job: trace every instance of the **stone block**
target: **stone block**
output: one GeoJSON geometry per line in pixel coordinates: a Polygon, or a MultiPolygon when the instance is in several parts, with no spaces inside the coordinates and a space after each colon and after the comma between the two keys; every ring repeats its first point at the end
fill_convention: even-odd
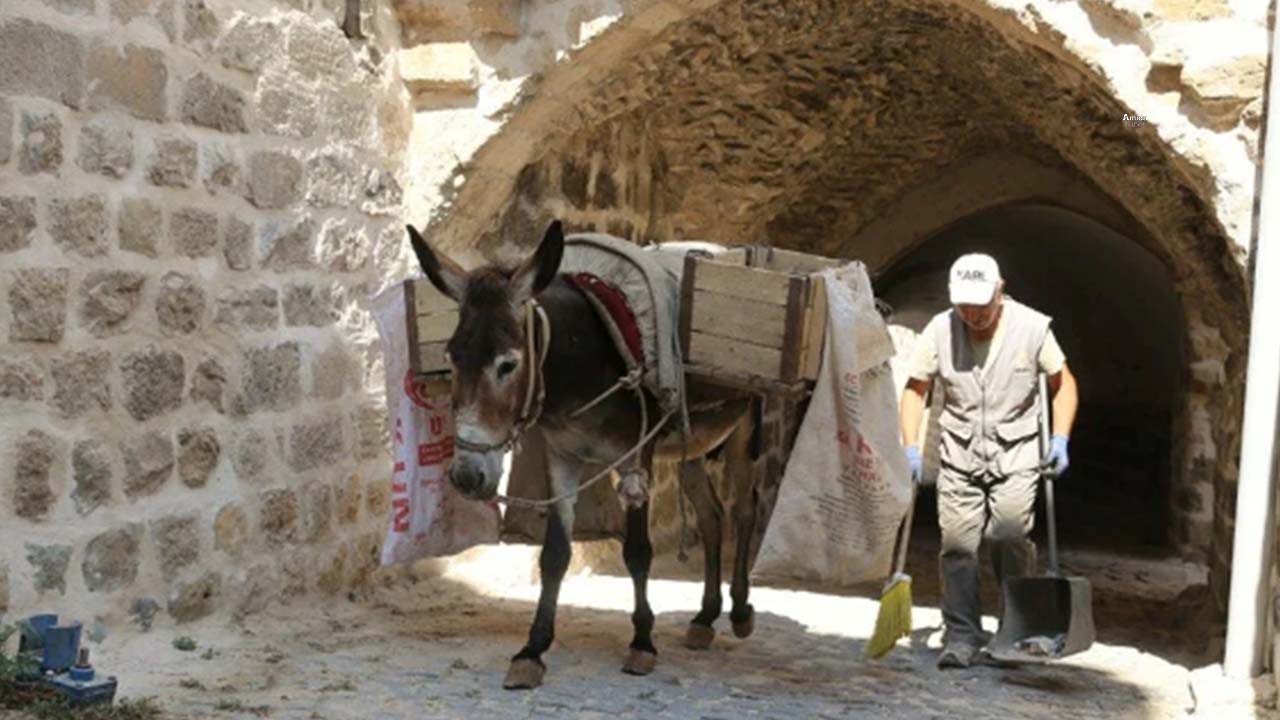
{"type": "Polygon", "coordinates": [[[223,413],[223,400],[226,381],[226,371],[216,359],[207,359],[198,364],[192,374],[190,398],[193,403],[206,402],[213,406],[219,413],[223,413]]]}
{"type": "Polygon", "coordinates": [[[521,0],[468,0],[467,5],[472,31],[482,34],[491,34],[509,38],[518,38],[521,33],[521,0]]]}
{"type": "Polygon", "coordinates": [[[10,342],[40,342],[55,343],[60,342],[64,334],[69,276],[69,271],[64,269],[24,269],[11,272],[12,284],[9,291],[10,318],[9,337],[10,342]]]}
{"type": "Polygon", "coordinates": [[[309,80],[319,79],[330,85],[338,85],[355,80],[355,65],[350,45],[336,23],[319,23],[309,20],[292,23],[287,30],[285,49],[292,68],[309,80]]]}
{"type": "Polygon", "coordinates": [[[359,520],[360,510],[363,498],[362,493],[362,484],[358,475],[351,475],[345,481],[338,483],[335,495],[338,521],[341,525],[353,525],[359,520]]]}
{"type": "Polygon", "coordinates": [[[178,434],[179,453],[178,464],[178,474],[184,485],[190,488],[199,488],[207,485],[219,462],[221,448],[216,431],[208,427],[185,429],[178,434]]]}
{"type": "Polygon", "coordinates": [[[18,160],[18,168],[21,173],[29,175],[44,173],[57,174],[63,160],[62,124],[56,114],[48,112],[22,112],[20,126],[21,145],[18,160]]]}
{"type": "Polygon", "coordinates": [[[142,422],[165,414],[177,409],[181,404],[185,381],[185,366],[183,356],[179,352],[150,349],[125,356],[121,363],[122,384],[125,395],[124,406],[135,420],[142,422]]]}
{"type": "Polygon", "coordinates": [[[238,407],[246,413],[264,410],[275,411],[287,410],[296,406],[301,398],[301,354],[299,345],[295,342],[287,342],[271,347],[247,349],[244,354],[242,369],[242,391],[238,401],[238,407]]]}
{"type": "Polygon", "coordinates": [[[305,173],[307,180],[306,198],[309,204],[316,207],[350,208],[355,206],[364,185],[364,174],[361,167],[352,157],[337,153],[324,153],[310,158],[307,162],[305,173]]]}
{"type": "Polygon", "coordinates": [[[171,271],[161,278],[161,288],[156,301],[156,312],[161,329],[168,335],[189,335],[201,327],[207,302],[205,294],[192,277],[171,271]]]}
{"type": "Polygon", "coordinates": [[[301,423],[294,426],[290,437],[289,456],[290,466],[294,471],[302,473],[329,466],[339,461],[344,455],[344,437],[342,418],[331,418],[315,423],[301,423]]]}
{"type": "Polygon", "coordinates": [[[143,120],[163,122],[167,115],[166,89],[168,81],[168,70],[164,53],[157,49],[131,45],[121,48],[108,45],[99,45],[90,52],[87,65],[89,90],[88,105],[91,110],[121,109],[143,120]]]}
{"type": "Polygon", "coordinates": [[[133,136],[128,128],[107,119],[98,118],[81,127],[77,163],[81,169],[90,174],[98,174],[117,179],[125,177],[133,165],[133,136]]]}
{"type": "Polygon", "coordinates": [[[400,50],[398,54],[400,72],[406,86],[415,97],[427,94],[473,94],[479,90],[479,60],[470,42],[436,42],[400,50]]]}
{"type": "Polygon", "coordinates": [[[1236,126],[1249,102],[1262,95],[1266,65],[1266,54],[1254,53],[1213,60],[1194,58],[1182,68],[1181,80],[1188,94],[1206,115],[1213,128],[1222,131],[1236,126]]]}
{"type": "Polygon", "coordinates": [[[261,73],[269,60],[280,54],[283,46],[283,35],[279,26],[276,22],[246,14],[238,14],[231,22],[217,44],[216,51],[224,66],[255,75],[261,73]]]}
{"type": "Polygon", "coordinates": [[[214,519],[214,528],[215,548],[233,557],[241,557],[245,545],[249,538],[249,529],[248,518],[244,510],[237,503],[231,503],[221,508],[214,519]]]}
{"type": "Polygon", "coordinates": [[[65,252],[88,258],[97,257],[107,254],[110,249],[110,226],[106,200],[102,195],[93,194],[74,198],[54,198],[49,201],[48,209],[51,235],[55,244],[65,252]]]}
{"type": "Polygon", "coordinates": [[[326,224],[320,244],[318,261],[321,267],[332,272],[356,272],[362,270],[367,266],[369,258],[369,243],[362,229],[344,221],[326,224]]]}
{"type": "Polygon", "coordinates": [[[0,98],[0,165],[6,164],[12,156],[13,146],[13,136],[14,118],[12,106],[7,100],[0,98]]]}
{"type": "Polygon", "coordinates": [[[72,418],[79,417],[87,413],[111,410],[113,404],[110,381],[111,354],[104,350],[91,350],[72,353],[55,358],[50,364],[54,388],[51,405],[65,417],[72,418]]]}
{"type": "Polygon", "coordinates": [[[102,533],[88,542],[82,564],[82,572],[87,589],[92,592],[111,592],[131,585],[137,576],[140,560],[142,525],[132,523],[126,526],[102,533]]]}
{"type": "Polygon", "coordinates": [[[357,387],[359,383],[359,369],[354,358],[341,343],[334,343],[322,352],[314,356],[311,363],[312,395],[317,398],[330,400],[342,397],[348,387],[357,387]]]}
{"type": "Polygon", "coordinates": [[[0,253],[10,253],[30,247],[33,232],[38,224],[35,216],[36,208],[35,197],[14,196],[0,197],[0,253]]]}
{"type": "Polygon", "coordinates": [[[294,539],[298,531],[299,509],[296,493],[288,488],[263,492],[260,498],[260,522],[261,530],[268,539],[274,542],[288,542],[294,539]]]}
{"type": "Polygon", "coordinates": [[[316,587],[321,593],[336,594],[346,588],[346,577],[349,551],[346,546],[338,546],[321,566],[321,570],[316,580],[316,587]]]}
{"type": "Polygon", "coordinates": [[[110,502],[112,495],[112,482],[113,474],[111,458],[107,447],[101,441],[89,439],[76,442],[72,452],[72,467],[74,486],[72,497],[78,513],[83,516],[90,514],[96,508],[110,502]]]}
{"type": "Polygon", "coordinates": [[[70,560],[72,549],[71,545],[38,545],[26,542],[25,547],[27,560],[34,572],[33,582],[35,590],[42,595],[56,591],[61,595],[66,594],[66,575],[70,560]]]}
{"type": "Polygon", "coordinates": [[[124,461],[125,472],[123,485],[125,494],[129,499],[133,500],[154,494],[166,483],[172,474],[174,466],[174,450],[172,441],[168,436],[157,432],[150,432],[122,443],[121,448],[124,461]]]}
{"type": "Polygon", "coordinates": [[[261,330],[276,328],[279,323],[279,304],[278,291],[265,285],[249,289],[227,289],[218,300],[215,322],[231,327],[240,327],[261,330]]]}
{"type": "Polygon", "coordinates": [[[111,0],[111,14],[113,19],[121,25],[127,25],[136,19],[149,20],[158,25],[166,37],[171,41],[176,38],[175,4],[173,0],[111,0]]]}
{"type": "Polygon", "coordinates": [[[159,206],[151,201],[143,198],[126,198],[121,203],[118,222],[119,248],[123,250],[153,258],[157,257],[161,239],[164,233],[163,213],[159,206]]]}
{"type": "Polygon", "coordinates": [[[74,35],[56,30],[44,24],[20,18],[0,19],[0,95],[33,95],[60,102],[73,108],[80,108],[85,86],[85,55],[82,42],[74,35]]]}
{"type": "Polygon", "coordinates": [[[288,75],[272,82],[267,75],[260,83],[255,97],[258,121],[263,131],[269,134],[285,137],[310,138],[316,133],[319,118],[315,94],[307,92],[289,82],[288,75]]]}
{"type": "Polygon", "coordinates": [[[189,622],[206,617],[214,612],[222,589],[221,575],[216,572],[210,572],[195,581],[180,584],[171,594],[167,608],[170,615],[179,623],[189,622]]]}
{"type": "Polygon", "coordinates": [[[136,623],[144,632],[149,631],[153,622],[154,618],[158,613],[161,605],[152,598],[148,597],[143,597],[135,599],[130,608],[130,614],[132,618],[132,622],[136,623]]]}
{"type": "Polygon", "coordinates": [[[238,478],[242,481],[252,483],[263,479],[271,460],[271,448],[268,438],[260,432],[253,430],[249,430],[238,439],[232,459],[233,468],[238,478]]]}
{"type": "Polygon", "coordinates": [[[198,73],[187,82],[183,93],[180,110],[180,116],[183,122],[212,129],[224,133],[244,133],[248,130],[245,118],[246,101],[243,95],[238,91],[214,80],[204,73],[198,73]]]}
{"type": "Polygon", "coordinates": [[[249,199],[255,206],[265,209],[277,209],[287,207],[300,199],[303,176],[303,167],[298,159],[288,154],[274,151],[261,151],[253,154],[250,158],[248,166],[249,173],[248,180],[249,199]]]}
{"type": "Polygon", "coordinates": [[[14,357],[6,358],[0,357],[0,400],[10,400],[20,402],[37,402],[44,400],[44,372],[35,361],[14,357]]]}
{"type": "Polygon", "coordinates": [[[233,147],[221,144],[210,143],[201,146],[200,151],[204,186],[212,194],[223,192],[239,195],[244,195],[242,175],[238,157],[233,147]]]}
{"type": "Polygon", "coordinates": [[[16,438],[11,448],[12,455],[13,483],[10,493],[13,513],[21,518],[34,521],[46,519],[56,501],[52,484],[54,464],[57,458],[58,446],[54,438],[47,433],[37,430],[29,430],[26,434],[16,438]]]}
{"type": "Polygon", "coordinates": [[[328,485],[317,484],[309,487],[305,493],[304,513],[302,519],[303,539],[310,543],[329,537],[331,533],[333,518],[333,499],[332,488],[328,485]]]}
{"type": "Polygon", "coordinates": [[[194,180],[198,162],[197,148],[194,142],[181,138],[168,137],[157,140],[148,164],[148,178],[151,183],[158,186],[187,188],[194,180]]]}
{"type": "Polygon", "coordinates": [[[167,580],[172,580],[184,569],[197,563],[200,556],[200,549],[198,519],[196,515],[172,516],[153,521],[150,526],[152,541],[160,566],[162,574],[167,580]]]}
{"type": "Polygon", "coordinates": [[[124,271],[95,271],[88,275],[81,287],[82,302],[81,309],[81,323],[94,337],[106,337],[124,332],[128,321],[141,302],[145,278],[142,274],[124,271]]]}
{"type": "Polygon", "coordinates": [[[224,219],[223,228],[223,245],[224,259],[231,270],[242,271],[251,269],[253,265],[253,241],[254,225],[233,216],[228,216],[224,219]]]}
{"type": "Polygon", "coordinates": [[[205,0],[184,0],[184,27],[183,38],[187,45],[198,52],[202,53],[211,49],[213,42],[218,36],[220,25],[218,18],[205,0]]]}
{"type": "Polygon", "coordinates": [[[332,286],[318,287],[308,283],[291,283],[285,286],[283,304],[286,325],[292,327],[303,326],[320,327],[332,325],[340,318],[340,310],[343,300],[341,292],[332,286]]]}
{"type": "Polygon", "coordinates": [[[316,233],[314,223],[305,219],[292,224],[273,222],[266,223],[262,226],[259,241],[260,246],[259,255],[265,268],[278,271],[309,269],[314,268],[316,263],[316,233]]]}
{"type": "Polygon", "coordinates": [[[169,226],[170,236],[174,252],[178,255],[193,258],[212,256],[217,246],[218,238],[218,215],[212,212],[193,208],[186,208],[174,212],[170,217],[169,226]]]}

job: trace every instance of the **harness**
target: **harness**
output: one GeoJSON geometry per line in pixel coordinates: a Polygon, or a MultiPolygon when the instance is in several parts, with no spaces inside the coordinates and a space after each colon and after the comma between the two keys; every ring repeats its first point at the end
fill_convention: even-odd
{"type": "MultiPolygon", "coordinates": [[[[550,345],[552,328],[546,311],[536,300],[530,299],[524,304],[524,317],[526,348],[525,357],[532,359],[525,363],[526,392],[521,411],[506,438],[497,443],[477,443],[455,438],[456,447],[473,452],[518,451],[522,435],[537,423],[543,411],[545,400],[545,363],[550,345]]],[[[577,418],[620,390],[630,388],[635,394],[642,415],[638,442],[597,474],[579,484],[576,489],[546,500],[537,500],[498,494],[495,500],[510,506],[533,508],[544,508],[575,496],[603,478],[629,459],[659,433],[675,411],[666,412],[653,428],[649,428],[649,419],[641,383],[643,368],[638,366],[622,376],[606,390],[574,411],[569,417],[577,418]]]]}

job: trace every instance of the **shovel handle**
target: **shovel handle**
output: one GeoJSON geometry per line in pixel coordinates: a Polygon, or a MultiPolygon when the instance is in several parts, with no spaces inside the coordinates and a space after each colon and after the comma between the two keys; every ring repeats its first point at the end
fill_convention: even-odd
{"type": "MultiPolygon", "coordinates": [[[[1056,577],[1060,575],[1057,547],[1054,493],[1054,481],[1052,473],[1041,470],[1041,474],[1044,484],[1049,552],[1049,574],[1056,577]]],[[[1043,458],[1048,452],[1050,445],[1050,410],[1047,377],[1043,371],[1038,374],[1038,385],[1039,405],[1038,409],[1040,440],[1040,457],[1043,458]]]]}

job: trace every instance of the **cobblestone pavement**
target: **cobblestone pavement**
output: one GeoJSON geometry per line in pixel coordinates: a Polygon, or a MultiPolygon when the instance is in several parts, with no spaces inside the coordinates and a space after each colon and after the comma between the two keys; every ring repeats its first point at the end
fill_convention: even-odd
{"type": "MultiPolygon", "coordinates": [[[[507,662],[524,640],[537,595],[528,548],[503,549],[486,559],[419,581],[393,580],[357,601],[300,599],[234,625],[225,619],[110,636],[97,652],[99,666],[120,676],[125,696],[155,695],[174,715],[195,717],[348,718],[668,718],[696,720],[764,718],[1167,718],[1184,717],[1196,702],[1188,689],[1188,672],[1165,641],[1154,653],[1104,639],[1090,651],[1055,666],[942,672],[934,668],[940,617],[927,580],[922,582],[914,617],[916,632],[881,662],[862,660],[863,644],[874,623],[878,600],[764,588],[755,589],[756,632],[744,641],[732,637],[725,617],[710,651],[690,651],[680,645],[685,625],[698,605],[701,584],[685,579],[651,581],[660,656],[657,671],[645,678],[620,673],[630,635],[631,582],[624,576],[581,574],[568,578],[563,588],[557,642],[548,655],[545,685],[533,691],[511,692],[500,689],[507,662]],[[178,634],[193,636],[199,648],[182,653],[171,646],[178,634]]],[[[1151,624],[1126,629],[1156,639],[1167,620],[1142,609],[1127,620],[1151,624]]],[[[1254,717],[1249,707],[1201,709],[1203,718],[1254,717]]]]}

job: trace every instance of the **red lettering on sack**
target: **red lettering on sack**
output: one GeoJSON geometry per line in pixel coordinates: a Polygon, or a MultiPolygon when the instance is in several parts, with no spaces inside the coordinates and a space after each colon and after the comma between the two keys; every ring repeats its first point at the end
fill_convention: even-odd
{"type": "Polygon", "coordinates": [[[398,498],[393,501],[392,505],[394,510],[393,527],[395,532],[407,532],[409,529],[409,523],[410,507],[408,498],[398,498]]]}
{"type": "Polygon", "coordinates": [[[429,419],[429,424],[431,435],[438,436],[443,433],[444,425],[444,419],[440,416],[434,416],[429,419]]]}
{"type": "Polygon", "coordinates": [[[418,463],[419,467],[441,464],[453,458],[454,452],[454,439],[449,437],[433,442],[425,443],[418,445],[418,463]]]}

